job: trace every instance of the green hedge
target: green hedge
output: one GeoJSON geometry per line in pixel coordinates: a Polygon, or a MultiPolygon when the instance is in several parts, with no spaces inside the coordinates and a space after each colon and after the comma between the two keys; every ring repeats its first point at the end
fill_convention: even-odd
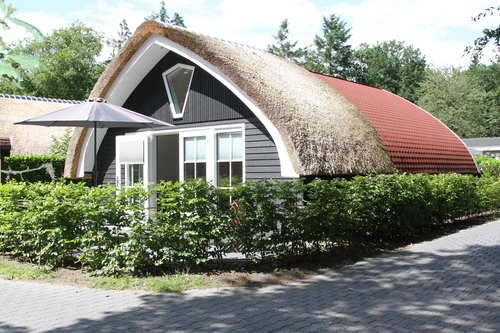
{"type": "Polygon", "coordinates": [[[119,192],[112,186],[90,188],[80,184],[68,184],[61,181],[46,183],[10,183],[0,187],[0,251],[26,257],[42,264],[59,265],[69,257],[76,257],[81,264],[99,274],[113,274],[141,270],[147,267],[172,262],[193,265],[222,258],[230,252],[239,251],[248,259],[299,255],[340,245],[357,244],[408,234],[458,217],[500,208],[500,183],[497,178],[450,174],[432,175],[405,175],[395,174],[355,177],[351,180],[335,179],[330,181],[317,179],[307,184],[299,180],[294,182],[272,181],[249,182],[230,190],[219,188],[199,180],[179,183],[160,183],[151,192],[139,187],[119,192]],[[155,192],[157,196],[157,208],[148,213],[142,205],[155,192]]]}
{"type": "MultiPolygon", "coordinates": [[[[52,163],[55,173],[56,178],[62,177],[64,172],[65,158],[64,156],[50,155],[13,155],[11,156],[5,157],[5,169],[8,170],[9,168],[14,171],[22,171],[28,169],[26,168],[33,169],[40,167],[43,163],[52,163]]],[[[53,180],[44,169],[35,171],[23,173],[22,176],[23,180],[27,182],[48,182],[53,180]]],[[[7,175],[8,179],[13,179],[21,182],[21,175],[7,175]]]]}

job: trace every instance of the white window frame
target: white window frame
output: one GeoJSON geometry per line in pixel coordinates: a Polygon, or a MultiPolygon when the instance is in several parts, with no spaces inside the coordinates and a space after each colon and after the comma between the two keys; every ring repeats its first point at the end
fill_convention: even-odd
{"type": "Polygon", "coordinates": [[[206,164],[206,181],[213,181],[213,157],[214,151],[212,135],[212,132],[209,128],[204,130],[192,130],[179,133],[179,181],[186,181],[185,175],[184,164],[184,144],[185,138],[200,137],[205,136],[206,152],[205,150],[206,156],[205,162],[206,164]]]}
{"type": "MultiPolygon", "coordinates": [[[[232,185],[228,187],[223,187],[218,184],[218,162],[229,162],[230,166],[230,171],[232,167],[232,162],[242,162],[242,182],[246,181],[245,180],[245,148],[244,133],[241,131],[233,130],[231,131],[216,131],[214,139],[214,160],[215,164],[214,167],[214,184],[218,187],[225,188],[229,188],[233,187],[232,185]],[[239,133],[242,135],[242,160],[234,160],[231,158],[228,160],[223,160],[219,161],[217,156],[218,150],[218,135],[223,134],[234,134],[239,133]]],[[[231,151],[232,149],[232,142],[231,144],[231,151]]],[[[228,176],[231,178],[231,175],[228,176]]]]}
{"type": "Polygon", "coordinates": [[[116,185],[118,189],[124,188],[125,189],[134,185],[132,184],[126,184],[126,180],[128,179],[129,171],[129,165],[142,165],[143,170],[142,171],[143,179],[142,179],[144,187],[147,187],[149,176],[148,164],[149,156],[149,150],[148,137],[144,135],[127,135],[123,136],[116,136],[116,162],[115,166],[116,172],[116,185]],[[132,142],[141,142],[143,149],[143,156],[142,161],[125,162],[121,161],[120,156],[120,148],[124,145],[125,147],[132,142]],[[125,179],[122,179],[121,170],[122,166],[126,167],[125,168],[125,179]]]}
{"type": "MultiPolygon", "coordinates": [[[[157,178],[156,147],[156,136],[169,135],[179,135],[179,154],[178,158],[179,168],[179,181],[185,181],[184,168],[184,138],[189,137],[206,136],[206,169],[207,174],[206,181],[215,184],[216,168],[216,144],[217,134],[238,132],[242,133],[243,175],[242,181],[246,182],[245,127],[244,123],[238,123],[236,124],[231,124],[215,126],[206,126],[194,128],[176,129],[155,131],[151,131],[136,133],[128,133],[123,136],[116,136],[117,147],[116,162],[117,172],[116,176],[117,180],[117,187],[121,186],[121,173],[120,169],[121,165],[118,154],[118,146],[127,142],[134,141],[143,140],[145,145],[144,156],[144,164],[143,168],[144,182],[145,187],[149,184],[155,187],[157,178]]],[[[152,199],[150,205],[154,205],[154,199],[152,199]]]]}
{"type": "Polygon", "coordinates": [[[178,63],[170,68],[166,71],[162,73],[162,75],[166,91],[169,99],[169,103],[173,118],[178,119],[183,118],[184,113],[187,102],[189,96],[192,80],[194,76],[195,67],[186,64],[178,63]],[[187,69],[192,70],[192,74],[189,83],[184,103],[181,113],[176,113],[175,104],[169,88],[168,80],[167,79],[167,75],[179,68],[183,68],[187,69]]]}

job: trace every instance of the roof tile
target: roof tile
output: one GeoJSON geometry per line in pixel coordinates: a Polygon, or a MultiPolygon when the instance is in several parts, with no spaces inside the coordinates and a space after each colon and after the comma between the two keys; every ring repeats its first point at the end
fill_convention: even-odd
{"type": "Polygon", "coordinates": [[[387,149],[389,156],[400,172],[415,173],[441,173],[445,172],[468,173],[477,173],[478,171],[473,158],[464,144],[454,133],[436,118],[414,104],[398,96],[384,90],[363,85],[319,74],[314,74],[352,102],[373,124],[387,149]]]}

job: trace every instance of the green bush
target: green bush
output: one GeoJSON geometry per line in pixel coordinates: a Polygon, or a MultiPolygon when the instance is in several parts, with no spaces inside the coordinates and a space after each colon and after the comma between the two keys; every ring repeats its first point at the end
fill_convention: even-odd
{"type": "MultiPolygon", "coordinates": [[[[9,168],[13,171],[22,171],[28,169],[34,169],[39,167],[45,163],[51,163],[54,169],[56,178],[62,177],[64,172],[65,156],[49,155],[14,155],[5,157],[5,169],[8,170],[9,168]]],[[[51,178],[44,168],[36,171],[23,173],[21,179],[21,175],[8,175],[7,178],[13,180],[31,182],[49,182],[53,180],[51,178]]]]}
{"type": "Polygon", "coordinates": [[[500,175],[500,160],[492,158],[486,155],[479,155],[475,157],[477,163],[483,175],[489,177],[499,177],[500,175]]]}
{"type": "Polygon", "coordinates": [[[200,180],[177,183],[163,182],[151,190],[138,186],[120,191],[112,186],[87,187],[83,183],[75,184],[62,181],[43,183],[11,182],[0,187],[0,251],[22,256],[40,264],[58,266],[71,257],[97,274],[136,273],[146,267],[168,263],[183,263],[193,265],[221,259],[230,252],[239,251],[248,259],[301,255],[342,245],[357,244],[382,240],[416,232],[455,218],[500,208],[500,182],[498,178],[451,174],[427,175],[392,174],[384,175],[357,176],[352,179],[315,180],[309,183],[298,180],[292,182],[267,180],[244,183],[232,189],[222,189],[200,180]],[[143,205],[155,193],[157,208],[148,212],[143,205]]]}

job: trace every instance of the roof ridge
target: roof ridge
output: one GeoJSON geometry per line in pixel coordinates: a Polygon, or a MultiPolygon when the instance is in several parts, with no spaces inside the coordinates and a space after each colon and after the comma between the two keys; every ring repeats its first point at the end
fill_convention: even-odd
{"type": "Polygon", "coordinates": [[[162,22],[158,20],[155,20],[156,22],[165,27],[172,28],[173,28],[186,31],[195,34],[213,39],[231,44],[249,48],[266,52],[265,50],[252,46],[235,42],[226,40],[208,35],[191,30],[184,27],[182,27],[168,23],[162,22]]]}
{"type": "Polygon", "coordinates": [[[36,97],[20,95],[2,94],[0,92],[0,98],[4,98],[20,100],[39,101],[48,102],[52,102],[64,104],[79,104],[83,102],[81,101],[70,100],[60,99],[44,98],[40,97],[36,97]]]}

